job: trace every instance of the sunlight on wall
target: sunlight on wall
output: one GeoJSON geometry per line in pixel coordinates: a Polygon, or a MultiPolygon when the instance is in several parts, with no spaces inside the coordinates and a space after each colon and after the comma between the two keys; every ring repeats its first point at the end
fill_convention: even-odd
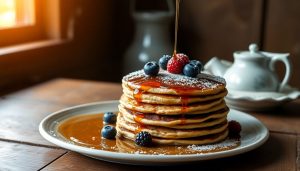
{"type": "Polygon", "coordinates": [[[26,25],[30,25],[34,24],[35,18],[34,0],[0,0],[0,28],[7,28],[21,26],[26,25]]]}
{"type": "Polygon", "coordinates": [[[16,4],[15,0],[0,0],[0,27],[11,27],[15,25],[16,25],[16,4]]]}

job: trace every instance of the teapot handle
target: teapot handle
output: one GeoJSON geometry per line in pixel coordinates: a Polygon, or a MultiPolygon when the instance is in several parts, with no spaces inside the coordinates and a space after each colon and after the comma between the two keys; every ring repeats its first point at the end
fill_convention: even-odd
{"type": "Polygon", "coordinates": [[[291,68],[292,68],[291,64],[289,60],[289,53],[274,53],[264,52],[265,55],[271,57],[271,61],[269,66],[272,71],[275,71],[275,63],[279,61],[283,62],[285,65],[286,70],[285,71],[285,75],[282,82],[280,84],[278,88],[278,91],[282,91],[282,90],[287,84],[290,78],[291,74],[291,68]]]}

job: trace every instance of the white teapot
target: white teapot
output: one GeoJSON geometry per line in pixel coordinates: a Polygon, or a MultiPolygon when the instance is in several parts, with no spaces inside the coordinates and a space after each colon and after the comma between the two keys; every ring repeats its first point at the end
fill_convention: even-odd
{"type": "Polygon", "coordinates": [[[232,64],[219,59],[215,57],[208,61],[204,68],[209,72],[215,75],[222,76],[224,77],[227,83],[227,87],[229,90],[252,91],[281,91],[284,86],[288,83],[291,73],[291,65],[288,58],[290,53],[274,53],[259,51],[256,44],[251,44],[249,47],[249,51],[237,51],[233,53],[234,57],[234,63],[232,64]],[[275,71],[275,64],[277,61],[281,61],[285,64],[286,70],[285,75],[283,81],[280,82],[275,71]]]}

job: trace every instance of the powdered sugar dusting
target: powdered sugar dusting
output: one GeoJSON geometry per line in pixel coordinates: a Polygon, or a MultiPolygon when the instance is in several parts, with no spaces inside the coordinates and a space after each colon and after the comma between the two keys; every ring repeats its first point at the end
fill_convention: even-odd
{"type": "Polygon", "coordinates": [[[220,143],[208,145],[191,145],[187,146],[188,149],[194,151],[199,151],[199,153],[205,153],[215,151],[219,151],[229,149],[231,149],[238,146],[240,142],[239,140],[235,139],[228,139],[220,143]]]}
{"type": "Polygon", "coordinates": [[[145,81],[149,80],[154,79],[157,81],[161,82],[163,87],[167,87],[167,89],[170,85],[178,87],[193,88],[199,88],[204,89],[209,88],[213,88],[217,87],[221,85],[226,85],[225,79],[224,79],[220,77],[202,73],[197,76],[196,78],[188,77],[183,75],[170,73],[164,70],[160,70],[159,74],[155,77],[146,76],[143,70],[139,70],[131,73],[122,78],[124,79],[123,80],[127,82],[134,82],[138,80],[141,81],[145,81]]]}
{"type": "MultiPolygon", "coordinates": [[[[240,145],[241,141],[238,139],[227,139],[223,141],[215,144],[199,145],[192,145],[184,146],[186,145],[166,146],[162,146],[146,147],[142,147],[134,148],[137,147],[133,145],[133,146],[129,147],[128,151],[126,151],[127,153],[136,154],[158,155],[176,155],[197,154],[204,154],[217,152],[230,150],[236,148],[240,145]]],[[[133,143],[134,142],[130,142],[129,144],[133,143]]]]}

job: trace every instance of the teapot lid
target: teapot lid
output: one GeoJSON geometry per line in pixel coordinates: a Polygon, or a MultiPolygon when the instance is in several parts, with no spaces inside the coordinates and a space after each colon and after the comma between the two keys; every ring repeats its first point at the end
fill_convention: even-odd
{"type": "Polygon", "coordinates": [[[253,43],[249,45],[249,51],[240,51],[234,52],[234,56],[236,57],[240,57],[253,58],[263,57],[266,55],[264,55],[260,52],[258,47],[257,44],[253,43]]]}

